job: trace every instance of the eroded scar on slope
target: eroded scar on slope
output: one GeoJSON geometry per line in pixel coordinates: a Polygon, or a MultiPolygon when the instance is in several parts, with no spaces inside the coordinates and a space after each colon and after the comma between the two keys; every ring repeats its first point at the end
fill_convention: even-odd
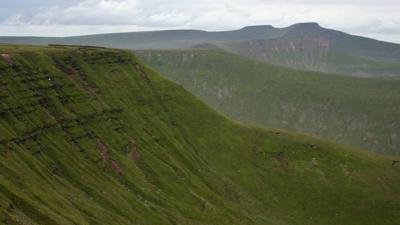
{"type": "Polygon", "coordinates": [[[0,56],[4,62],[10,66],[14,66],[15,64],[15,63],[11,55],[10,54],[2,53],[1,52],[0,56]]]}

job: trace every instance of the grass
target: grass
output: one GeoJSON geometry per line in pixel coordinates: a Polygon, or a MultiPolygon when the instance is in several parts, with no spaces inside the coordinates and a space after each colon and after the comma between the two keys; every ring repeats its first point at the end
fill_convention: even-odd
{"type": "Polygon", "coordinates": [[[393,158],[373,154],[302,135],[272,129],[268,130],[240,125],[220,115],[179,86],[165,79],[139,62],[137,58],[128,52],[109,49],[55,47],[51,48],[22,46],[0,46],[0,52],[11,55],[13,62],[10,66],[0,59],[1,76],[0,133],[0,223],[7,224],[67,225],[72,224],[224,224],[344,224],[399,224],[400,166],[392,166],[393,158]]]}
{"type": "Polygon", "coordinates": [[[304,72],[256,62],[218,50],[152,50],[150,51],[136,51],[140,58],[171,80],[180,84],[214,108],[233,118],[243,122],[268,127],[282,128],[298,132],[304,132],[336,141],[341,143],[359,147],[382,153],[398,155],[400,150],[400,124],[398,120],[400,113],[400,82],[372,79],[354,78],[343,76],[313,72],[304,72]]]}

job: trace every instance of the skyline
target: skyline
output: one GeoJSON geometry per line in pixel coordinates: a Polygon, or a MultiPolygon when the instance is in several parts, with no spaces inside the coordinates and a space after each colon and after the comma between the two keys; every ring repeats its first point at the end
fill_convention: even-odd
{"type": "Polygon", "coordinates": [[[171,1],[153,0],[148,1],[140,0],[48,0],[42,1],[34,0],[28,1],[16,0],[12,2],[0,0],[2,7],[0,11],[0,36],[51,36],[58,37],[105,33],[164,30],[185,29],[197,29],[209,31],[235,30],[246,26],[257,25],[271,25],[275,27],[284,27],[303,22],[317,22],[323,27],[338,30],[352,34],[385,41],[400,43],[400,4],[395,0],[383,0],[378,3],[370,0],[354,0],[348,1],[334,0],[327,3],[314,0],[233,0],[229,1],[223,0],[217,2],[208,0],[199,0],[194,3],[186,0],[175,0],[171,1]]]}

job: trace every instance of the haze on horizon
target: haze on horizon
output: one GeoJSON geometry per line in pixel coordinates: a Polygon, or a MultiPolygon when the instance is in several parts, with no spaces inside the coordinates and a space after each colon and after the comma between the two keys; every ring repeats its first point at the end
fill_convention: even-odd
{"type": "Polygon", "coordinates": [[[369,37],[381,40],[400,43],[400,4],[398,0],[333,0],[328,3],[315,0],[221,0],[217,1],[207,0],[200,0],[195,2],[187,0],[63,0],[16,0],[12,1],[0,0],[0,36],[69,36],[101,33],[175,29],[199,29],[213,31],[238,29],[245,26],[254,25],[272,25],[276,27],[282,27],[301,22],[317,22],[322,26],[339,30],[353,34],[369,37]]]}

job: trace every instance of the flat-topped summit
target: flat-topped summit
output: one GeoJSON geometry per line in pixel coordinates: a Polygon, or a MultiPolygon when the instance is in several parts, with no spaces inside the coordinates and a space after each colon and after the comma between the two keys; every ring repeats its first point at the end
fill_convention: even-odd
{"type": "Polygon", "coordinates": [[[245,31],[260,30],[268,30],[273,29],[275,28],[271,25],[253,25],[249,26],[246,26],[240,29],[241,31],[245,31]]]}
{"type": "Polygon", "coordinates": [[[305,28],[311,28],[309,27],[317,28],[321,28],[321,26],[316,22],[304,22],[302,23],[297,23],[290,26],[290,27],[305,28]]]}

